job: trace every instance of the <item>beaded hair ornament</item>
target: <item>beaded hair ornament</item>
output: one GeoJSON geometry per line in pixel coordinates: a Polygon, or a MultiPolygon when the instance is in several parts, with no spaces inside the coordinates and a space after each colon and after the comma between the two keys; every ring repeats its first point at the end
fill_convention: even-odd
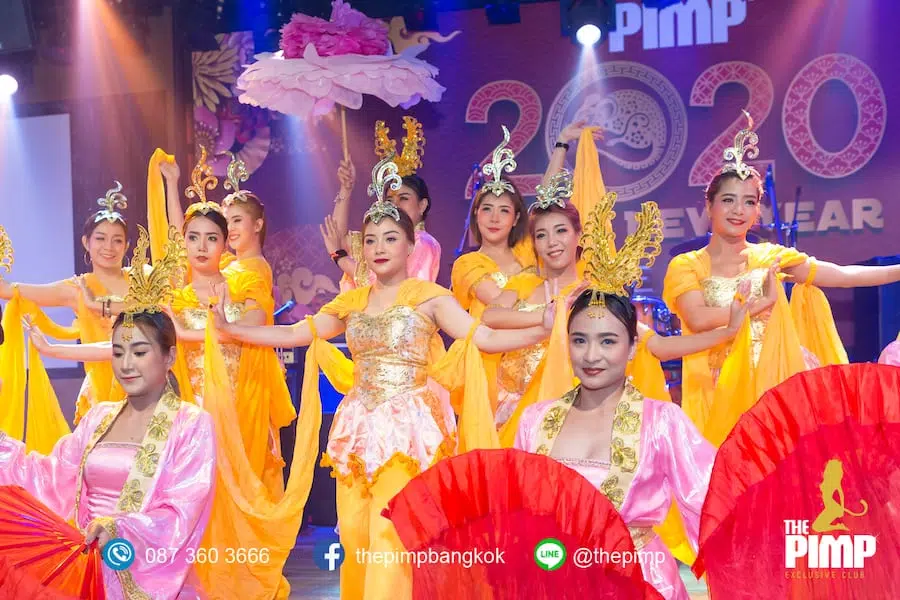
{"type": "Polygon", "coordinates": [[[491,162],[483,166],[482,173],[488,180],[484,185],[483,190],[499,196],[506,192],[514,193],[515,189],[510,182],[502,179],[502,173],[513,173],[517,167],[514,152],[506,146],[510,143],[510,133],[506,126],[502,126],[504,136],[503,141],[497,146],[493,152],[491,162]]]}
{"type": "Polygon", "coordinates": [[[197,201],[189,206],[185,213],[185,217],[189,218],[198,212],[205,215],[212,211],[224,214],[221,206],[217,202],[206,200],[206,190],[213,190],[218,184],[218,179],[213,175],[211,166],[207,164],[207,152],[204,146],[200,146],[200,157],[191,174],[191,185],[185,189],[185,193],[188,198],[197,198],[197,201]]]}
{"type": "MultiPolygon", "coordinates": [[[[0,270],[5,270],[7,274],[11,272],[14,260],[13,255],[13,248],[12,243],[4,227],[0,224],[0,270]]],[[[0,274],[0,279],[2,279],[2,274],[0,274]]]]}
{"type": "Polygon", "coordinates": [[[529,208],[529,212],[539,208],[543,210],[549,209],[552,205],[556,205],[561,208],[566,208],[568,200],[573,196],[573,181],[572,174],[568,169],[564,169],[552,176],[547,186],[539,185],[536,188],[536,200],[529,208]]]}
{"type": "Polygon", "coordinates": [[[616,215],[613,210],[617,196],[615,192],[611,192],[589,213],[580,242],[583,249],[582,257],[585,262],[585,277],[593,294],[589,306],[589,315],[593,317],[602,316],[605,305],[605,294],[630,297],[628,287],[640,283],[642,276],[641,262],[645,262],[647,267],[651,267],[660,253],[663,236],[663,222],[658,205],[654,202],[644,202],[636,216],[637,229],[627,237],[621,248],[615,249],[615,235],[611,224],[616,215]]]}
{"type": "Polygon", "coordinates": [[[739,131],[735,136],[733,146],[725,149],[723,155],[726,162],[722,169],[722,173],[733,172],[742,180],[748,179],[751,175],[760,177],[757,170],[744,161],[758,158],[759,152],[757,145],[759,141],[757,133],[753,132],[754,120],[747,111],[742,110],[748,122],[746,128],[739,131]]]}
{"type": "Polygon", "coordinates": [[[133,326],[133,315],[143,312],[152,313],[161,312],[163,306],[171,302],[173,290],[183,286],[187,263],[184,239],[174,226],[169,228],[165,256],[150,269],[147,255],[150,241],[149,234],[143,226],[138,225],[139,237],[135,247],[129,273],[129,288],[125,298],[125,314],[123,325],[127,329],[122,333],[126,341],[130,339],[130,330],[133,326]]]}
{"type": "Polygon", "coordinates": [[[364,222],[368,221],[377,224],[385,217],[389,217],[398,222],[401,220],[398,208],[392,203],[384,199],[386,186],[390,186],[391,191],[398,191],[402,183],[401,178],[398,174],[398,167],[392,155],[381,159],[372,170],[372,182],[368,187],[368,196],[377,198],[364,215],[364,222]]]}
{"type": "Polygon", "coordinates": [[[229,151],[227,153],[231,159],[226,172],[226,179],[223,185],[224,188],[232,192],[223,199],[222,206],[229,207],[236,203],[247,202],[251,197],[261,204],[257,196],[251,190],[240,190],[240,184],[249,180],[249,174],[245,162],[229,151]]]}
{"type": "Polygon", "coordinates": [[[127,198],[122,192],[123,187],[119,181],[115,181],[115,187],[107,191],[105,197],[97,199],[97,203],[102,207],[95,216],[94,221],[96,223],[105,220],[111,223],[118,221],[124,223],[124,218],[117,210],[127,208],[127,198]]]}
{"type": "Polygon", "coordinates": [[[377,121],[375,125],[375,153],[380,160],[393,158],[398,168],[398,176],[403,177],[415,174],[422,165],[421,157],[424,153],[425,139],[421,124],[414,117],[404,116],[402,128],[407,132],[402,142],[402,151],[398,157],[396,153],[397,142],[388,138],[389,130],[383,121],[377,121]]]}

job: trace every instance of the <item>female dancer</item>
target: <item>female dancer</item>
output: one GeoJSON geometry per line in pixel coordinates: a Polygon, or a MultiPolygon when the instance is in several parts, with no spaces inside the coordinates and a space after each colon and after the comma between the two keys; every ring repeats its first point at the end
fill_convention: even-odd
{"type": "Polygon", "coordinates": [[[664,301],[679,315],[685,333],[708,331],[727,323],[728,306],[740,282],[750,281],[749,319],[733,347],[726,344],[685,358],[683,362],[683,408],[707,439],[719,446],[740,417],[767,390],[794,374],[813,366],[848,362],[824,294],[812,286],[829,287],[877,286],[900,280],[900,265],[875,267],[843,266],[818,260],[792,249],[768,243],[756,244],[747,243],[747,232],[760,217],[761,179],[758,173],[743,161],[758,155],[752,119],[747,114],[749,125],[736,136],[734,147],[725,151],[726,164],[706,189],[706,205],[713,231],[708,247],[677,256],[669,263],[664,286],[664,301]],[[789,306],[777,276],[782,271],[797,283],[789,306]]]}
{"type": "Polygon", "coordinates": [[[62,518],[69,519],[85,534],[85,544],[103,546],[113,538],[126,538],[135,548],[135,562],[125,570],[115,571],[103,564],[103,579],[107,598],[196,598],[199,591],[192,563],[209,519],[215,469],[215,445],[211,417],[195,405],[181,401],[170,385],[170,371],[176,359],[176,334],[173,322],[157,306],[168,291],[167,280],[175,265],[173,260],[159,263],[150,279],[133,277],[126,311],[117,317],[112,332],[112,368],[127,397],[124,402],[100,402],[89,410],[73,433],[61,438],[49,456],[25,452],[24,445],[0,432],[0,485],[20,485],[62,518]],[[161,549],[169,549],[166,561],[147,559],[161,549]]]}
{"type": "MultiPolygon", "coordinates": [[[[338,481],[337,501],[340,536],[347,556],[341,570],[341,598],[411,598],[409,565],[366,566],[368,553],[403,550],[390,522],[380,515],[386,504],[415,474],[457,450],[454,417],[448,405],[439,403],[426,384],[427,377],[446,370],[447,366],[427,364],[429,341],[438,327],[457,340],[471,339],[480,350],[495,353],[535,343],[547,335],[545,326],[502,332],[479,326],[453,299],[448,290],[434,284],[408,277],[405,261],[414,248],[414,227],[408,215],[382,198],[385,185],[400,187],[397,166],[385,159],[376,166],[370,191],[378,197],[363,219],[365,263],[378,275],[375,284],[343,293],[307,321],[290,327],[249,327],[226,323],[219,310],[218,325],[226,336],[247,343],[272,346],[302,346],[344,333],[356,364],[351,370],[353,382],[335,417],[323,463],[331,466],[338,481]]],[[[496,445],[496,434],[490,426],[485,386],[476,351],[466,350],[465,397],[460,422],[460,446],[496,445]]],[[[313,357],[323,354],[311,347],[307,355],[307,369],[318,366],[313,357]]],[[[460,356],[453,348],[447,359],[460,356]]],[[[349,376],[345,365],[343,379],[349,376]]]]}
{"type": "Polygon", "coordinates": [[[691,545],[696,549],[699,532],[699,521],[716,450],[706,441],[676,405],[645,398],[625,376],[629,361],[634,357],[637,341],[637,319],[635,310],[627,296],[587,290],[575,302],[568,318],[569,351],[573,369],[581,384],[558,399],[538,403],[527,408],[519,425],[515,447],[554,458],[576,470],[607,495],[629,527],[645,578],[668,600],[687,600],[688,595],[679,575],[677,564],[651,527],[664,521],[674,498],[683,518],[691,545]]]}
{"type": "MultiPolygon", "coordinates": [[[[99,201],[100,209],[88,217],[83,226],[82,244],[85,250],[85,263],[92,268],[89,273],[49,284],[35,285],[0,281],[0,299],[10,299],[4,326],[12,344],[3,351],[0,363],[0,378],[7,382],[3,395],[5,405],[9,408],[0,423],[12,437],[22,439],[26,398],[25,346],[19,348],[16,340],[23,340],[21,321],[26,315],[36,321],[46,333],[60,339],[71,340],[80,339],[84,344],[110,340],[112,320],[121,310],[124,297],[128,289],[128,268],[122,267],[128,246],[126,221],[119,211],[127,206],[127,198],[121,193],[122,187],[118,181],[99,201]],[[61,327],[48,318],[39,307],[62,306],[71,308],[77,315],[72,327],[61,327]]],[[[70,431],[53,389],[49,384],[40,358],[35,354],[31,367],[27,397],[29,420],[27,443],[30,449],[49,452],[60,437],[70,431]]],[[[122,400],[125,394],[115,383],[110,363],[84,363],[86,374],[78,396],[74,418],[75,425],[98,400],[122,400]]]]}
{"type": "MultiPolygon", "coordinates": [[[[409,276],[435,283],[439,272],[441,253],[440,243],[425,230],[425,221],[431,207],[431,199],[426,182],[415,172],[422,166],[421,157],[425,141],[421,124],[413,117],[404,117],[404,128],[407,134],[403,142],[403,150],[399,156],[395,155],[396,143],[388,138],[389,131],[382,120],[375,124],[376,154],[381,160],[391,156],[398,167],[402,182],[399,189],[388,191],[388,199],[409,216],[415,227],[415,247],[408,261],[409,276]]],[[[349,232],[349,217],[350,199],[356,178],[355,168],[352,162],[346,160],[341,162],[338,175],[341,186],[336,198],[333,213],[320,228],[327,249],[333,260],[343,273],[340,285],[342,291],[373,284],[376,278],[375,273],[367,268],[364,260],[361,232],[349,232]]]]}

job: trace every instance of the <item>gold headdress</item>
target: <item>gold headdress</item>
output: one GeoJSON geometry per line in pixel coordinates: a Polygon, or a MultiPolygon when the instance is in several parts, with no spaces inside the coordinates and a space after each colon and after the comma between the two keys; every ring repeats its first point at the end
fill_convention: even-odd
{"type": "Polygon", "coordinates": [[[252,192],[248,190],[240,190],[240,182],[246,182],[249,178],[249,173],[244,162],[233,153],[229,151],[227,153],[231,158],[226,174],[226,180],[222,186],[227,190],[231,190],[232,193],[225,197],[222,204],[227,207],[237,202],[245,202],[248,196],[253,196],[252,192]]]}
{"type": "Polygon", "coordinates": [[[580,243],[583,249],[582,257],[585,261],[585,277],[593,293],[591,306],[605,306],[603,293],[629,297],[629,287],[640,282],[642,277],[641,263],[646,260],[646,266],[652,266],[661,249],[663,222],[658,205],[654,202],[646,202],[641,205],[641,211],[636,215],[637,229],[629,235],[619,250],[615,250],[615,234],[611,225],[615,215],[613,211],[617,195],[611,191],[589,214],[580,243]]]}
{"type": "Polygon", "coordinates": [[[529,211],[539,208],[545,210],[555,204],[561,208],[565,208],[568,200],[572,197],[573,191],[573,184],[572,173],[565,168],[552,177],[547,186],[537,185],[536,190],[537,194],[536,201],[529,207],[529,211]]]}
{"type": "Polygon", "coordinates": [[[398,167],[391,155],[383,159],[374,166],[372,173],[372,182],[368,188],[368,196],[374,196],[376,200],[364,215],[364,222],[368,220],[376,224],[383,218],[387,216],[399,222],[400,216],[398,208],[391,202],[384,200],[386,186],[390,185],[391,190],[395,191],[399,189],[402,181],[398,173],[398,167]]]}
{"type": "Polygon", "coordinates": [[[512,173],[517,167],[515,160],[515,155],[511,149],[506,147],[510,140],[510,133],[506,126],[502,126],[504,137],[503,142],[495,148],[492,157],[491,163],[483,165],[482,172],[486,177],[493,179],[484,185],[484,189],[497,196],[501,195],[505,192],[514,192],[514,188],[511,183],[502,179],[503,172],[512,173]]]}
{"type": "MultiPolygon", "coordinates": [[[[10,273],[14,262],[13,255],[13,247],[10,239],[4,227],[0,224],[0,268],[10,273]]],[[[0,274],[0,279],[2,279],[2,274],[0,274]]]]}
{"type": "Polygon", "coordinates": [[[119,213],[117,209],[123,209],[127,207],[127,199],[125,195],[121,193],[123,188],[120,182],[115,181],[116,187],[107,191],[104,198],[98,198],[97,203],[103,208],[99,211],[94,219],[95,223],[105,220],[111,223],[118,221],[124,222],[124,217],[119,213]]]}
{"type": "Polygon", "coordinates": [[[191,174],[191,184],[185,191],[187,198],[197,198],[197,202],[190,205],[185,213],[186,218],[190,217],[197,212],[205,215],[211,211],[223,213],[222,207],[217,203],[213,201],[207,201],[206,196],[206,190],[213,190],[218,184],[218,179],[212,173],[212,168],[206,163],[207,155],[206,147],[200,146],[200,157],[191,174]]]}
{"type": "Polygon", "coordinates": [[[165,256],[150,269],[147,255],[150,239],[147,230],[139,224],[139,237],[134,250],[129,275],[129,288],[125,298],[125,317],[123,325],[129,328],[133,326],[132,315],[141,312],[156,313],[162,311],[162,307],[171,302],[173,289],[183,286],[186,269],[186,255],[184,241],[182,236],[175,227],[169,227],[165,256]]]}
{"type": "Polygon", "coordinates": [[[743,113],[747,119],[748,123],[747,127],[736,134],[733,146],[725,149],[724,154],[725,164],[721,172],[735,172],[741,180],[745,180],[752,175],[759,177],[758,171],[744,161],[758,158],[759,151],[757,145],[759,140],[757,134],[753,131],[754,122],[751,116],[745,109],[743,113]]]}
{"type": "Polygon", "coordinates": [[[398,168],[398,176],[403,177],[415,174],[418,169],[422,167],[421,157],[424,153],[425,138],[422,130],[422,126],[414,117],[404,116],[403,121],[403,129],[407,132],[403,140],[403,148],[400,155],[396,156],[396,142],[388,137],[389,131],[384,121],[377,121],[375,125],[375,154],[380,159],[392,157],[398,168]]]}

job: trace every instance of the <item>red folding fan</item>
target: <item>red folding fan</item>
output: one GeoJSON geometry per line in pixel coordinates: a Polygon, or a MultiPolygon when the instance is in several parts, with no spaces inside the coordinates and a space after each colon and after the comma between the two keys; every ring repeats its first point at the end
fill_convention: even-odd
{"type": "Polygon", "coordinates": [[[14,599],[67,600],[77,598],[95,600],[105,600],[100,553],[95,544],[85,552],[84,536],[77,530],[19,486],[0,486],[0,599],[14,599]]]}
{"type": "Polygon", "coordinates": [[[575,565],[574,554],[580,547],[609,553],[635,551],[628,529],[608,499],[575,471],[550,458],[513,449],[477,450],[441,461],[409,482],[390,502],[383,514],[392,521],[407,551],[456,551],[474,558],[473,550],[483,552],[482,564],[424,564],[413,569],[413,599],[451,598],[464,600],[575,599],[643,600],[662,597],[644,580],[639,564],[605,561],[582,568],[575,565]],[[569,554],[562,566],[552,571],[545,571],[536,564],[535,551],[540,541],[550,537],[562,543],[569,554]],[[503,563],[496,560],[498,550],[503,553],[503,563]]]}
{"type": "Polygon", "coordinates": [[[895,579],[900,567],[900,439],[900,368],[873,364],[835,365],[797,374],[763,395],[756,405],[743,415],[718,452],[701,518],[699,553],[693,570],[698,576],[706,571],[711,597],[733,600],[834,599],[893,600],[898,597],[895,579]]]}

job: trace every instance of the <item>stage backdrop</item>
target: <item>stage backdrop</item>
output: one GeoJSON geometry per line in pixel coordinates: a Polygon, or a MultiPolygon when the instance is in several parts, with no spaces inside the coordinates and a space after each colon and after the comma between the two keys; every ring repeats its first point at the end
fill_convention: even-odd
{"type": "MultiPolygon", "coordinates": [[[[440,69],[439,82],[448,89],[440,103],[419,105],[408,112],[423,123],[427,139],[422,174],[427,180],[434,199],[427,226],[443,245],[442,283],[448,284],[450,267],[463,232],[473,163],[484,161],[501,138],[501,124],[509,127],[518,164],[515,180],[530,195],[541,176],[557,134],[567,123],[581,118],[606,130],[598,148],[606,185],[619,193],[616,227],[621,239],[641,201],[658,201],[666,221],[664,254],[647,278],[646,287],[659,295],[670,247],[707,232],[701,192],[722,162],[722,152],[744,123],[739,111],[746,108],[755,118],[760,139],[758,169],[773,165],[782,219],[799,221],[799,248],[826,260],[852,264],[877,255],[900,254],[900,203],[895,199],[900,182],[900,124],[888,118],[889,102],[900,97],[900,79],[896,73],[898,7],[893,3],[840,0],[690,0],[664,10],[646,9],[637,2],[617,3],[617,31],[596,50],[585,50],[560,36],[558,3],[521,6],[521,24],[490,27],[482,10],[440,14],[441,37],[432,33],[417,39],[430,45],[423,57],[440,69]]],[[[266,247],[283,294],[312,309],[333,294],[337,273],[324,251],[316,226],[332,208],[341,143],[334,118],[310,126],[270,112],[241,106],[209,85],[200,87],[195,130],[198,138],[223,150],[235,144],[250,161],[253,174],[247,185],[266,201],[271,235],[266,247]]],[[[352,156],[360,176],[352,207],[357,221],[369,202],[364,193],[373,162],[372,133],[375,120],[384,119],[399,138],[402,112],[369,98],[360,111],[348,112],[352,156]]],[[[221,37],[222,51],[195,62],[195,78],[209,77],[218,61],[232,61],[236,72],[253,54],[252,35],[239,33],[221,37]]],[[[851,294],[829,291],[844,341],[852,340],[851,294]]],[[[401,20],[393,21],[395,45],[416,42],[415,34],[403,35],[401,20]]]]}

